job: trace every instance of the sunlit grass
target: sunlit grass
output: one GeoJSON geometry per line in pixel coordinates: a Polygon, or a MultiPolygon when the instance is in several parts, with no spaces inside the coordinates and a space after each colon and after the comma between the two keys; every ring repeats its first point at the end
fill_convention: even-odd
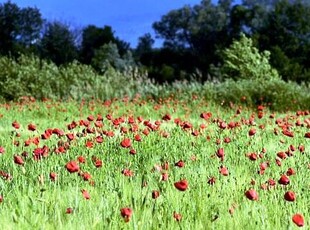
{"type": "Polygon", "coordinates": [[[297,117],[295,112],[277,113],[275,118],[270,118],[271,111],[263,110],[264,116],[259,120],[257,110],[242,108],[240,114],[237,113],[238,106],[234,106],[230,109],[221,107],[197,98],[190,103],[170,98],[158,101],[136,99],[132,101],[119,99],[110,103],[99,101],[81,102],[59,102],[54,101],[14,103],[0,106],[0,144],[6,151],[0,155],[0,170],[8,175],[1,175],[0,184],[0,194],[3,199],[0,205],[0,222],[4,229],[131,229],[294,229],[294,224],[291,219],[294,213],[302,213],[305,218],[305,227],[309,226],[310,207],[309,202],[310,191],[309,170],[309,140],[303,136],[309,131],[309,111],[297,117]],[[46,130],[55,128],[74,134],[74,139],[70,142],[66,135],[60,136],[53,134],[45,141],[41,136],[46,130]],[[79,156],[85,157],[86,163],[78,163],[81,172],[69,173],[65,166],[70,161],[78,161],[79,156]],[[281,175],[287,173],[288,168],[293,168],[297,173],[289,177],[290,184],[281,186],[278,182],[281,175]],[[281,160],[281,167],[276,164],[277,152],[289,150],[291,144],[295,148],[286,159],[281,160]],[[49,150],[41,160],[34,160],[33,151],[46,145],[49,150]],[[187,191],[178,191],[173,183],[183,179],[188,181],[187,191]],[[250,188],[255,189],[259,196],[258,200],[252,201],[246,198],[245,193],[250,188]],[[120,209],[125,207],[131,208],[133,213],[127,223],[121,215],[120,209]],[[284,193],[290,189],[296,193],[296,201],[290,203],[284,199],[284,193]],[[25,146],[25,140],[36,137],[40,138],[38,145],[32,144],[25,146]],[[126,148],[121,147],[120,142],[126,137],[131,139],[131,146],[126,148]],[[294,132],[294,137],[289,137],[282,134],[284,125],[294,132]],[[99,128],[94,125],[99,113],[102,117],[103,128],[99,128]],[[81,124],[90,114],[95,118],[87,127],[81,124]],[[14,163],[14,155],[22,156],[25,164],[21,165],[14,163]],[[204,112],[212,112],[212,117],[206,120],[199,116],[204,112]],[[220,147],[224,149],[223,161],[215,154],[220,147]],[[263,173],[259,173],[262,162],[268,162],[269,166],[263,173]],[[228,176],[221,175],[219,171],[222,165],[228,169],[228,176]],[[251,162],[248,153],[257,153],[257,160],[251,162]],[[78,124],[74,129],[68,131],[68,125],[74,121],[78,124]],[[160,191],[158,199],[152,198],[152,190],[160,191]],[[35,124],[37,129],[30,132],[27,127],[30,123],[35,124]],[[94,159],[101,159],[102,167],[95,167],[94,159]],[[65,153],[56,153],[56,149],[61,146],[65,146],[65,153]],[[20,123],[20,129],[15,130],[12,126],[13,121],[20,123]],[[81,191],[86,189],[91,199],[85,199],[81,191]],[[92,176],[89,180],[84,180],[82,175],[87,172],[92,176]],[[249,137],[249,131],[253,126],[256,130],[255,135],[249,137]],[[184,167],[174,166],[177,161],[184,161],[184,167]],[[130,170],[133,176],[123,175],[124,169],[130,170]],[[57,175],[55,182],[50,179],[51,171],[57,175]],[[168,173],[168,181],[162,181],[163,173],[168,173]],[[174,213],[182,214],[179,222],[174,217],[174,213]],[[229,128],[230,122],[240,123],[234,128],[229,128]],[[162,120],[166,114],[171,114],[171,120],[162,120]],[[98,135],[104,139],[102,143],[95,142],[98,135]],[[269,178],[276,182],[275,186],[268,185],[269,178]],[[303,125],[296,127],[295,120],[301,120],[303,125]],[[134,138],[137,133],[143,139],[137,142],[134,138]],[[207,183],[212,176],[216,179],[214,184],[207,183]],[[118,126],[115,122],[120,117],[124,118],[118,126]],[[113,131],[114,136],[109,137],[107,131],[113,131]],[[93,143],[92,147],[86,147],[87,141],[93,143]],[[228,128],[220,128],[223,121],[228,128]],[[282,123],[276,123],[277,118],[282,118],[282,123]],[[137,131],[132,131],[133,124],[137,126],[137,131]],[[134,117],[133,123],[129,123],[129,117],[134,117]],[[68,208],[73,209],[72,213],[66,213],[68,208]],[[131,149],[135,150],[137,154],[130,154],[131,149]],[[267,189],[262,189],[263,184],[267,184],[267,189]],[[302,145],[305,150],[299,149],[302,145]]]}

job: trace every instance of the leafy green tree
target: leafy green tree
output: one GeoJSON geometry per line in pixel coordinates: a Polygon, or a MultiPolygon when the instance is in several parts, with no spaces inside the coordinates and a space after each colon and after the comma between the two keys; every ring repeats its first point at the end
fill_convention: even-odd
{"type": "Polygon", "coordinates": [[[276,3],[275,7],[268,15],[268,20],[257,32],[256,36],[260,49],[267,49],[274,51],[272,54],[271,64],[282,73],[283,79],[287,80],[302,81],[309,81],[310,79],[306,73],[310,66],[308,58],[310,54],[310,23],[309,25],[310,17],[310,5],[298,0],[293,1],[281,0],[276,3]],[[286,62],[287,57],[291,64],[289,69],[281,63],[286,62]]]}
{"type": "Polygon", "coordinates": [[[126,54],[130,51],[130,45],[129,43],[125,41],[120,39],[121,38],[116,37],[114,43],[116,44],[119,51],[119,54],[122,56],[126,54]]]}
{"type": "MultiPolygon", "coordinates": [[[[215,50],[224,48],[230,43],[232,39],[230,36],[230,14],[232,6],[232,1],[228,0],[219,1],[217,5],[213,4],[210,0],[203,0],[200,4],[193,6],[185,6],[179,9],[171,11],[162,17],[160,21],[153,24],[153,27],[159,37],[164,39],[164,47],[184,54],[182,62],[194,64],[194,68],[200,69],[206,79],[210,64],[219,61],[219,58],[216,54],[215,50]]],[[[180,65],[182,63],[174,63],[180,68],[188,72],[192,71],[193,67],[186,69],[180,65]]]]}
{"type": "Polygon", "coordinates": [[[107,44],[110,42],[114,42],[115,38],[114,39],[114,34],[111,27],[110,26],[106,26],[103,28],[97,28],[99,27],[92,25],[90,25],[83,29],[82,35],[81,52],[81,61],[86,64],[90,64],[95,54],[95,50],[100,48],[102,45],[107,44]]]}
{"type": "Polygon", "coordinates": [[[82,36],[82,40],[80,54],[80,61],[86,64],[91,64],[93,58],[95,54],[96,49],[97,50],[104,45],[109,43],[111,42],[117,45],[118,51],[121,55],[124,55],[129,49],[129,43],[126,42],[114,36],[114,33],[111,26],[104,26],[103,28],[99,28],[99,27],[92,25],[90,25],[83,29],[82,36]]]}
{"type": "Polygon", "coordinates": [[[131,52],[129,51],[125,54],[122,57],[120,54],[117,45],[111,42],[107,44],[105,44],[95,51],[95,54],[92,60],[92,66],[99,72],[103,73],[111,67],[112,67],[117,70],[122,71],[126,70],[129,66],[133,67],[136,65],[132,56],[131,52]]]}
{"type": "Polygon", "coordinates": [[[37,43],[40,37],[40,32],[42,27],[43,21],[40,11],[36,8],[26,7],[28,8],[21,8],[10,1],[0,4],[0,53],[5,55],[9,54],[16,55],[20,52],[27,52],[27,50],[35,51],[34,47],[37,43]]]}
{"type": "Polygon", "coordinates": [[[223,51],[223,60],[224,64],[221,68],[222,75],[226,78],[231,78],[237,80],[245,79],[254,80],[260,80],[267,81],[273,79],[279,79],[279,76],[277,72],[269,63],[270,53],[269,51],[265,51],[260,53],[258,49],[254,47],[253,43],[251,38],[247,38],[243,33],[239,41],[235,40],[231,45],[231,46],[223,51]]]}
{"type": "Polygon", "coordinates": [[[146,34],[138,38],[138,44],[135,50],[135,54],[140,57],[142,55],[146,53],[148,53],[152,52],[153,44],[154,46],[155,41],[152,37],[150,33],[146,33],[146,34]]]}
{"type": "Polygon", "coordinates": [[[42,58],[50,59],[52,61],[57,65],[67,64],[71,62],[77,58],[77,48],[75,44],[75,40],[73,34],[70,30],[69,26],[68,26],[61,22],[56,21],[47,23],[46,29],[41,40],[40,49],[42,58]]]}

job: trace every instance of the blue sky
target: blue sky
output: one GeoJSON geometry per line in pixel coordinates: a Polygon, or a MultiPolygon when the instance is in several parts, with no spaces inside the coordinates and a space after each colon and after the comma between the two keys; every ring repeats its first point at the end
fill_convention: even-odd
{"type": "MultiPolygon", "coordinates": [[[[173,9],[179,8],[187,4],[191,5],[198,4],[202,1],[199,0],[13,0],[11,1],[21,7],[29,6],[34,7],[36,6],[40,11],[43,17],[49,20],[59,20],[68,23],[74,27],[81,27],[91,24],[101,27],[108,25],[112,26],[116,36],[130,43],[133,49],[136,45],[139,37],[148,32],[154,34],[152,27],[152,23],[160,20],[161,16],[173,9]]],[[[160,41],[156,43],[159,45],[160,41]]]]}

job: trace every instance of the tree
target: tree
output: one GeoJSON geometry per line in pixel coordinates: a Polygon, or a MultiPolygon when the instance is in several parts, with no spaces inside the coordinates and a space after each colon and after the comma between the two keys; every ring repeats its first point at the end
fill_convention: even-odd
{"type": "Polygon", "coordinates": [[[231,45],[231,46],[223,51],[223,61],[224,63],[221,69],[221,71],[224,77],[229,78],[236,80],[246,79],[251,80],[258,80],[267,81],[271,79],[279,79],[279,76],[276,70],[272,68],[269,63],[270,51],[265,51],[260,53],[258,49],[254,46],[251,38],[247,38],[243,33],[239,41],[235,40],[231,45]]]}
{"type": "Polygon", "coordinates": [[[138,38],[138,44],[134,52],[135,59],[142,64],[148,66],[152,65],[152,60],[154,56],[153,43],[154,45],[155,41],[152,37],[150,33],[146,33],[146,34],[138,38]]]}
{"type": "Polygon", "coordinates": [[[73,35],[68,26],[60,22],[56,21],[47,23],[45,31],[41,40],[40,49],[42,58],[46,58],[51,60],[58,65],[67,64],[77,58],[77,48],[75,44],[75,39],[73,35]]]}
{"type": "Polygon", "coordinates": [[[92,66],[99,72],[103,73],[110,67],[112,67],[117,70],[122,71],[123,71],[130,66],[132,67],[136,65],[130,51],[129,51],[122,56],[120,54],[117,45],[111,42],[107,44],[105,44],[95,51],[95,55],[92,59],[92,66]]]}
{"type": "Polygon", "coordinates": [[[114,33],[111,26],[104,26],[104,28],[100,28],[96,26],[92,25],[90,25],[83,29],[82,36],[82,40],[80,54],[80,61],[86,64],[90,64],[95,54],[95,50],[99,49],[102,46],[111,42],[117,45],[117,47],[121,55],[125,54],[129,49],[129,43],[126,42],[114,36],[114,33]]]}
{"type": "Polygon", "coordinates": [[[310,81],[309,77],[307,73],[310,66],[308,58],[310,54],[310,23],[309,25],[310,17],[310,5],[298,0],[293,1],[281,0],[276,3],[275,7],[268,15],[268,21],[261,28],[257,30],[256,36],[260,49],[268,49],[272,51],[271,57],[272,55],[271,63],[282,75],[283,79],[287,80],[302,81],[310,81]],[[290,67],[282,65],[289,59],[290,67]],[[307,75],[300,74],[300,72],[303,72],[307,75]]]}
{"type": "MultiPolygon", "coordinates": [[[[232,6],[232,0],[220,0],[218,5],[213,4],[210,0],[203,0],[200,4],[193,6],[185,6],[179,9],[171,11],[167,14],[163,16],[159,22],[154,22],[153,27],[157,35],[157,36],[164,39],[164,47],[180,52],[184,54],[182,62],[195,65],[184,71],[188,72],[189,69],[196,68],[200,70],[205,78],[207,77],[210,64],[220,60],[215,51],[215,50],[224,48],[232,41],[232,37],[229,36],[230,14],[232,6]]],[[[179,68],[183,68],[179,63],[175,63],[179,68]]]]}
{"type": "Polygon", "coordinates": [[[141,54],[151,52],[152,50],[153,44],[154,46],[155,41],[152,37],[150,33],[146,33],[146,34],[138,38],[138,44],[136,48],[135,53],[139,56],[141,56],[141,54]]]}
{"type": "Polygon", "coordinates": [[[37,43],[40,36],[40,31],[42,27],[43,21],[41,14],[37,8],[33,8],[29,7],[25,8],[20,8],[15,4],[8,1],[6,3],[0,4],[0,53],[5,55],[9,54],[16,55],[20,52],[25,52],[34,48],[37,43]]]}
{"type": "Polygon", "coordinates": [[[175,10],[170,11],[169,13],[163,16],[159,22],[153,23],[153,27],[158,37],[165,39],[164,46],[173,48],[180,49],[188,47],[192,47],[191,34],[191,22],[194,13],[192,8],[189,6],[185,6],[185,7],[175,10]]]}

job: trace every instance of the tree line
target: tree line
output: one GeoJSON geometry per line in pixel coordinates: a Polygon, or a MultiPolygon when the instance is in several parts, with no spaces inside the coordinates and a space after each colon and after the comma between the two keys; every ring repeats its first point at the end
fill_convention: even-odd
{"type": "Polygon", "coordinates": [[[0,55],[16,58],[22,54],[33,55],[54,62],[57,66],[67,65],[76,60],[81,63],[90,65],[98,72],[105,72],[109,65],[121,71],[128,66],[134,66],[148,70],[149,77],[159,82],[169,82],[196,77],[203,81],[212,79],[221,80],[222,76],[219,70],[224,63],[223,56],[225,49],[243,34],[252,39],[255,46],[261,51],[270,50],[270,63],[278,72],[285,81],[310,82],[310,4],[305,0],[245,0],[237,4],[232,0],[220,0],[215,4],[208,0],[202,0],[200,4],[191,6],[187,5],[181,8],[173,10],[162,16],[160,20],[152,24],[156,34],[154,39],[149,33],[139,37],[137,47],[133,48],[125,41],[117,37],[112,27],[107,25],[100,27],[93,25],[88,25],[81,29],[73,28],[68,24],[58,21],[48,21],[42,17],[40,10],[34,7],[28,7],[22,8],[10,1],[0,4],[0,55]],[[154,47],[155,38],[161,38],[164,42],[161,48],[154,47]]]}

